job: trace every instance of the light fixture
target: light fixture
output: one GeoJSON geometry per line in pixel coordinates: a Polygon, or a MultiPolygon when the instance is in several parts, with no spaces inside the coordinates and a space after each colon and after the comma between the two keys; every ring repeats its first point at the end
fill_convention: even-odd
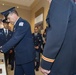
{"type": "Polygon", "coordinates": [[[19,8],[19,6],[16,7],[19,8]]]}
{"type": "Polygon", "coordinates": [[[3,3],[2,5],[4,6],[6,4],[3,3]]]}

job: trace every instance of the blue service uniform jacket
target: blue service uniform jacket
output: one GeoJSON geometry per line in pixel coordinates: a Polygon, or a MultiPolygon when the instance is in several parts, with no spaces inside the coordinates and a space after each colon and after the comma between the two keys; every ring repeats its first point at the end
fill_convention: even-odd
{"type": "Polygon", "coordinates": [[[72,74],[76,73],[76,6],[74,1],[72,0],[52,0],[49,10],[48,14],[47,19],[46,18],[49,27],[47,31],[47,39],[43,54],[42,56],[41,67],[48,70],[51,70],[51,73],[48,75],[74,75],[72,74]]]}
{"type": "Polygon", "coordinates": [[[14,47],[15,54],[15,58],[16,64],[22,64],[27,63],[33,60],[34,60],[35,54],[34,46],[32,37],[31,30],[29,23],[25,20],[24,20],[21,18],[20,17],[14,26],[14,32],[12,37],[6,44],[2,46],[2,49],[4,53],[8,51],[10,48],[14,47]]]}
{"type": "Polygon", "coordinates": [[[39,49],[37,50],[36,51],[40,53],[42,49],[41,46],[42,44],[43,46],[43,42],[42,37],[40,33],[37,33],[37,35],[34,35],[34,32],[32,35],[34,44],[34,48],[35,46],[39,46],[39,49]]]}

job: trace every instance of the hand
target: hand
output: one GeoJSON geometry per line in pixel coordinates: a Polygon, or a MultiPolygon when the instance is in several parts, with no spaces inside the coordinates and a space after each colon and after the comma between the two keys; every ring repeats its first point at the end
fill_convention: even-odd
{"type": "Polygon", "coordinates": [[[11,54],[13,51],[11,49],[9,53],[11,54]]]}
{"type": "Polygon", "coordinates": [[[4,51],[0,50],[1,53],[4,53],[2,52],[4,51]]]}
{"type": "Polygon", "coordinates": [[[48,75],[51,71],[50,70],[46,70],[42,68],[40,68],[41,72],[45,75],[48,75]]]}
{"type": "Polygon", "coordinates": [[[35,46],[35,49],[39,49],[39,46],[35,46]]]}

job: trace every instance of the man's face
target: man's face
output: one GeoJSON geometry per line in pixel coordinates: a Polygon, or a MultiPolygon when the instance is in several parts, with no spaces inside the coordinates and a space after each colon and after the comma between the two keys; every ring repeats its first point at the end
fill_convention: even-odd
{"type": "Polygon", "coordinates": [[[7,16],[7,21],[11,23],[12,24],[16,23],[15,22],[15,20],[14,13],[12,13],[7,16]]]}
{"type": "Polygon", "coordinates": [[[35,28],[34,31],[36,33],[38,33],[38,28],[35,28]]]}
{"type": "Polygon", "coordinates": [[[3,23],[5,29],[8,29],[8,24],[7,23],[3,23]]]}

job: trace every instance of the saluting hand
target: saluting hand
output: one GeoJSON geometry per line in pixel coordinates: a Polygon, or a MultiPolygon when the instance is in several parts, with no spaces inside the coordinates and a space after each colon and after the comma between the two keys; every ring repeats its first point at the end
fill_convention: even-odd
{"type": "Polygon", "coordinates": [[[50,70],[46,70],[42,68],[40,68],[41,72],[45,75],[48,75],[51,71],[50,70]]]}

